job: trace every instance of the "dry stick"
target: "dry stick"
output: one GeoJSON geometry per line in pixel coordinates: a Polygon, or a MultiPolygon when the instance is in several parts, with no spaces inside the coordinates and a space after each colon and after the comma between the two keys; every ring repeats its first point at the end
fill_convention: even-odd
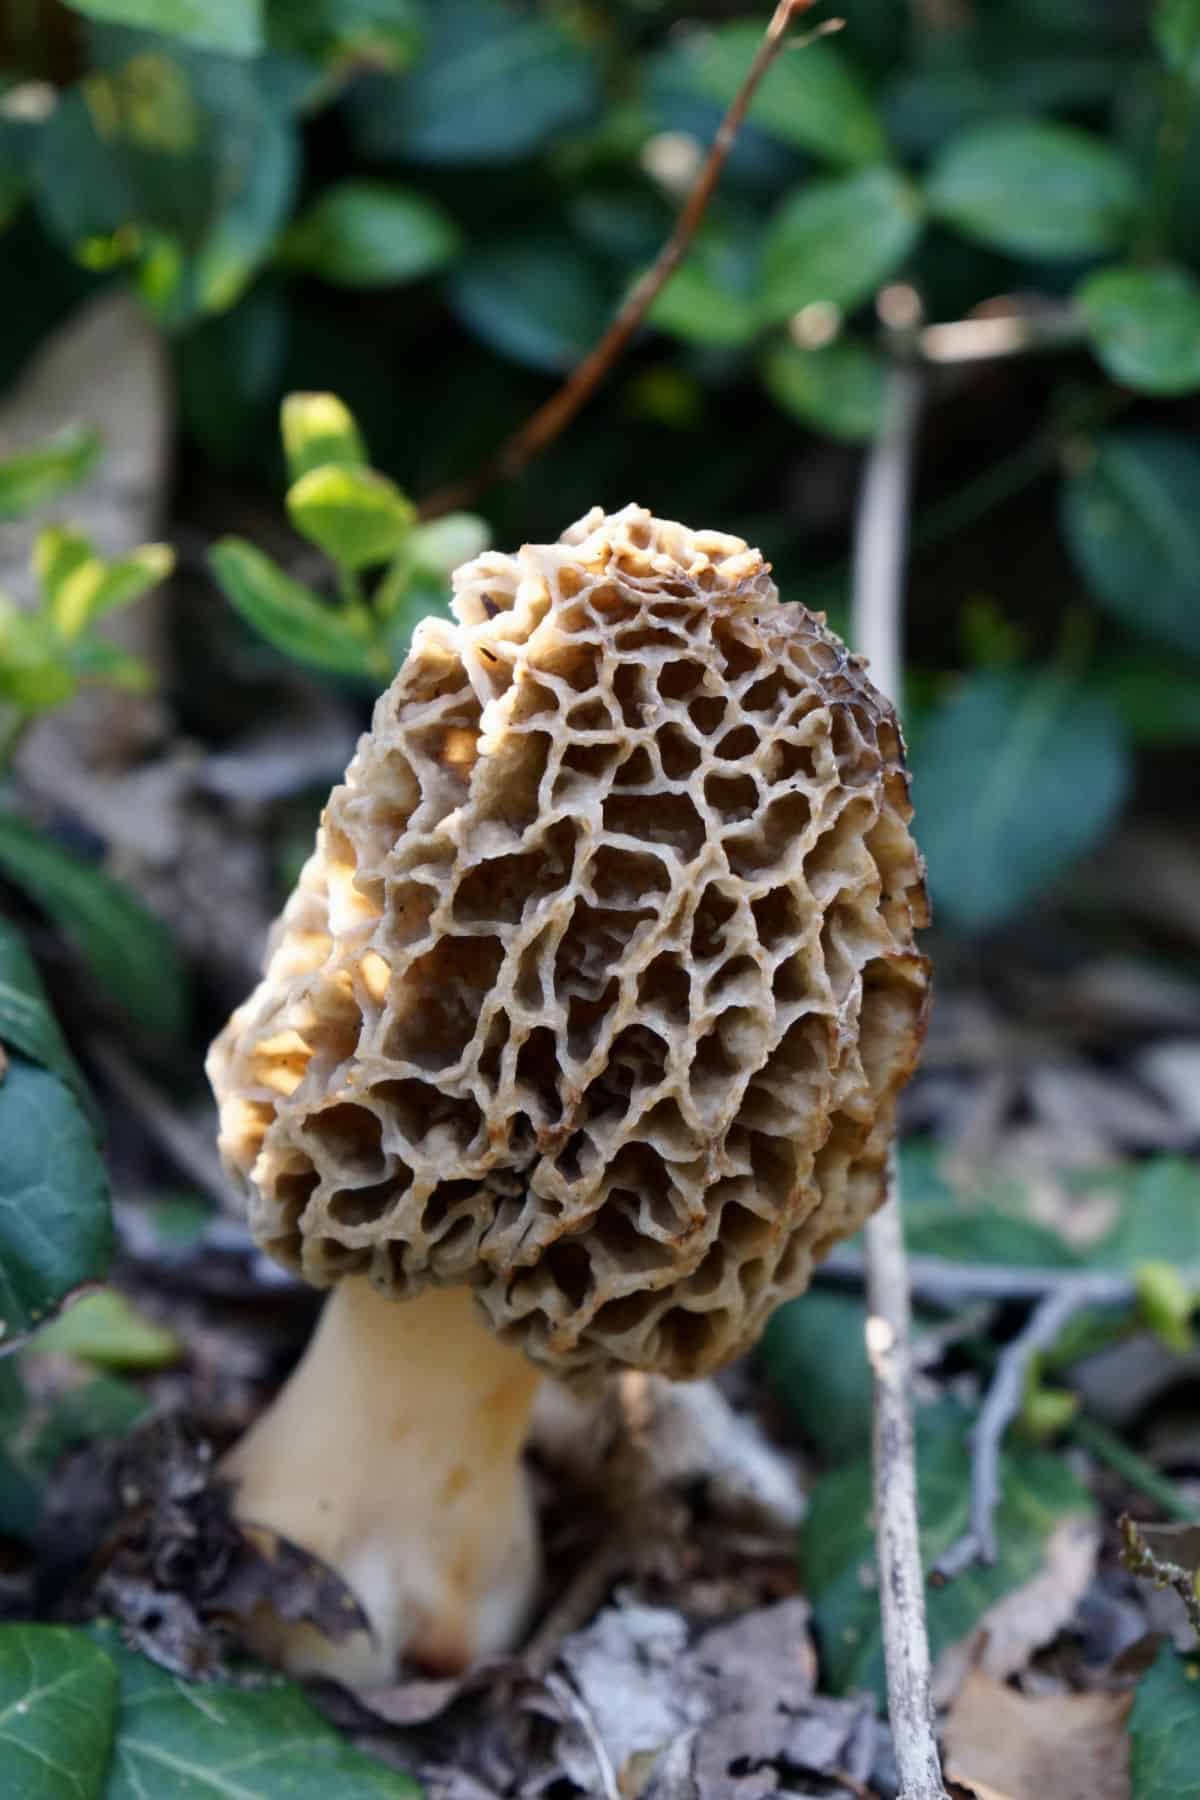
{"type": "MultiPolygon", "coordinates": [[[[755,93],[784,44],[789,27],[816,0],[779,0],[747,75],[724,116],[708,154],[680,212],[673,231],[649,269],[639,279],[599,341],[571,373],[563,385],[473,475],[435,491],[419,505],[420,516],[427,520],[470,505],[494,483],[516,476],[570,424],[612,368],[689,249],[755,93]]],[[[842,20],[824,22],[795,47],[841,28],[842,20]]]]}
{"type": "MultiPolygon", "coordinates": [[[[909,1286],[899,1204],[896,1157],[889,1162],[887,1199],[865,1228],[865,1259],[868,1305],[866,1342],[874,1378],[874,1495],[880,1595],[889,1709],[902,1800],[946,1800],[934,1732],[922,1565],[919,1545],[914,1436],[911,1407],[912,1367],[909,1286]]],[[[883,426],[866,460],[855,523],[852,614],[854,647],[870,662],[873,680],[886,695],[898,697],[900,685],[900,610],[913,451],[920,403],[920,378],[913,368],[897,362],[889,378],[883,426]]]]}
{"type": "Polygon", "coordinates": [[[978,1561],[993,1565],[997,1558],[996,1517],[1001,1497],[1001,1445],[1008,1426],[1021,1409],[1029,1370],[1036,1353],[1051,1347],[1072,1315],[1087,1303],[1080,1293],[1065,1287],[1042,1298],[1021,1331],[1003,1350],[971,1434],[969,1525],[960,1538],[942,1554],[933,1573],[942,1580],[950,1580],[978,1561]]]}

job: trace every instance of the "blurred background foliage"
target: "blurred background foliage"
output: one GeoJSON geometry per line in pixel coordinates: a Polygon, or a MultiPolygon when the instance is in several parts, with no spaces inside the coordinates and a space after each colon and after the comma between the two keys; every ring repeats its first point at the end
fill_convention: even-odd
{"type": "MultiPolygon", "coordinates": [[[[588,507],[636,498],[660,512],[745,533],[772,556],[785,594],[844,617],[847,538],[861,444],[878,429],[898,320],[931,355],[914,525],[908,709],[921,824],[942,924],[968,937],[1004,922],[1100,841],[1136,788],[1153,809],[1186,796],[1200,722],[1200,0],[923,0],[847,0],[842,33],[785,53],[765,81],[690,258],[592,410],[519,480],[492,490],[482,504],[495,543],[547,536],[588,507]],[[912,324],[1003,314],[1015,294],[1036,323],[1030,353],[961,361],[912,324]]],[[[177,514],[216,531],[225,498],[278,494],[288,475],[276,424],[285,392],[328,389],[343,398],[399,504],[470,472],[578,360],[660,244],[760,37],[766,13],[706,2],[684,10],[652,0],[208,0],[11,0],[1,25],[0,212],[5,276],[0,381],[7,381],[88,290],[129,282],[168,334],[178,391],[177,514]]],[[[1067,899],[1093,912],[1088,885],[1067,899]]],[[[387,674],[379,653],[362,679],[387,674]]]]}

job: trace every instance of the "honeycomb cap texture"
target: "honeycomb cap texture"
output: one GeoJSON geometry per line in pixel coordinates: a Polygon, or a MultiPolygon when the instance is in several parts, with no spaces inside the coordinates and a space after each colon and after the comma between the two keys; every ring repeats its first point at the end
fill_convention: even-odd
{"type": "Polygon", "coordinates": [[[896,1097],[918,1054],[929,973],[912,940],[927,911],[894,710],[819,617],[780,602],[761,555],[736,537],[687,529],[632,506],[607,517],[597,508],[554,544],[483,555],[455,573],[454,623],[426,619],[324,814],[315,849],[273,934],[261,984],[215,1042],[207,1066],[220,1106],[222,1155],[247,1196],[250,1226],[265,1250],[318,1285],[360,1271],[401,1300],[432,1284],[469,1283],[498,1334],[559,1375],[584,1378],[621,1366],[699,1377],[747,1346],[777,1303],[806,1287],[813,1261],[859,1227],[881,1198],[896,1097]]]}

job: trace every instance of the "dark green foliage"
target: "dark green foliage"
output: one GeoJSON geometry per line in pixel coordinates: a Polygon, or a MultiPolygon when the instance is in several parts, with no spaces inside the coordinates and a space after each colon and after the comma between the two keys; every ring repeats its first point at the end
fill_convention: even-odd
{"type": "Polygon", "coordinates": [[[24,1800],[139,1800],[151,1793],[180,1800],[199,1794],[232,1800],[252,1794],[259,1800],[317,1800],[335,1792],[341,1800],[403,1800],[420,1792],[412,1782],[347,1745],[294,1684],[270,1676],[242,1689],[221,1683],[192,1688],[123,1646],[115,1629],[103,1625],[86,1632],[57,1625],[0,1625],[0,1764],[7,1792],[24,1800]]]}
{"type": "Polygon", "coordinates": [[[1196,1800],[1200,1793],[1200,1665],[1195,1657],[1181,1656],[1170,1643],[1163,1644],[1152,1667],[1139,1684],[1129,1722],[1131,1746],[1131,1800],[1157,1800],[1168,1795],[1174,1800],[1196,1800]]]}
{"type": "MultiPolygon", "coordinates": [[[[1200,391],[1200,86],[1193,0],[1161,0],[1143,16],[1043,0],[997,0],[937,32],[914,27],[902,0],[858,0],[840,34],[780,56],[757,95],[691,254],[655,303],[648,326],[589,414],[524,481],[487,497],[497,542],[549,534],[597,498],[715,522],[761,539],[794,598],[826,591],[811,575],[843,550],[853,474],[828,478],[844,498],[815,526],[798,470],[879,430],[886,363],[871,302],[885,283],[913,281],[934,322],[1016,291],[1074,303],[1079,350],[1047,359],[1042,419],[1012,420],[986,376],[960,505],[938,388],[922,425],[937,473],[927,496],[956,553],[950,574],[921,557],[913,573],[912,655],[933,702],[917,795],[941,921],[965,933],[991,930],[1070,868],[1113,822],[1126,792],[1130,745],[1177,747],[1200,734],[1199,460],[1186,413],[1161,410],[1200,391]],[[961,541],[1003,498],[1061,470],[1061,537],[1081,580],[1071,595],[1046,545],[1031,576],[962,565],[961,541]],[[998,607],[1024,615],[1023,669],[986,669],[953,619],[993,584],[998,607]],[[1050,664],[1052,635],[1068,602],[1095,602],[1097,627],[1065,674],[1050,664]],[[965,818],[964,783],[936,772],[961,741],[988,803],[965,818]],[[1021,796],[1047,756],[1061,762],[1040,820],[1021,796]],[[956,855],[965,824],[979,855],[956,855]],[[1186,659],[1154,662],[1152,643],[1186,659]]],[[[654,11],[494,0],[84,1],[84,68],[45,116],[5,118],[0,136],[0,222],[67,285],[77,267],[125,274],[173,335],[187,436],[204,456],[253,476],[270,465],[273,414],[289,384],[344,393],[375,447],[377,466],[415,499],[477,465],[592,345],[668,233],[673,212],[758,46],[766,12],[733,6],[665,31],[654,11]]],[[[381,637],[273,574],[241,543],[218,551],[223,584],[240,611],[286,653],[335,677],[381,683],[409,638],[425,589],[411,583],[381,637]]],[[[134,678],[90,644],[52,668],[29,630],[11,678],[46,705],[83,677],[134,678]]],[[[1023,514],[1044,513],[1050,481],[1023,514]]]]}

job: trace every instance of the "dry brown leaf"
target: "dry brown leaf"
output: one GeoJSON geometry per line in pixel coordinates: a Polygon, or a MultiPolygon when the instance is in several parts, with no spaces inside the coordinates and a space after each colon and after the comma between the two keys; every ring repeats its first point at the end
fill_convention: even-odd
{"type": "Polygon", "coordinates": [[[1023,1670],[1036,1651],[1052,1641],[1071,1619],[1094,1574],[1100,1539],[1099,1525],[1088,1515],[1072,1515],[1061,1521],[1047,1541],[1043,1565],[1035,1576],[991,1606],[970,1634],[941,1653],[934,1672],[934,1699],[939,1706],[947,1706],[959,1689],[972,1663],[997,1681],[1023,1670]]]}
{"type": "Polygon", "coordinates": [[[979,1800],[1130,1800],[1126,1720],[1133,1699],[1130,1693],[1093,1693],[1038,1699],[1029,1698],[974,1669],[963,1685],[947,1719],[944,1734],[947,1777],[975,1793],[979,1800]]]}

